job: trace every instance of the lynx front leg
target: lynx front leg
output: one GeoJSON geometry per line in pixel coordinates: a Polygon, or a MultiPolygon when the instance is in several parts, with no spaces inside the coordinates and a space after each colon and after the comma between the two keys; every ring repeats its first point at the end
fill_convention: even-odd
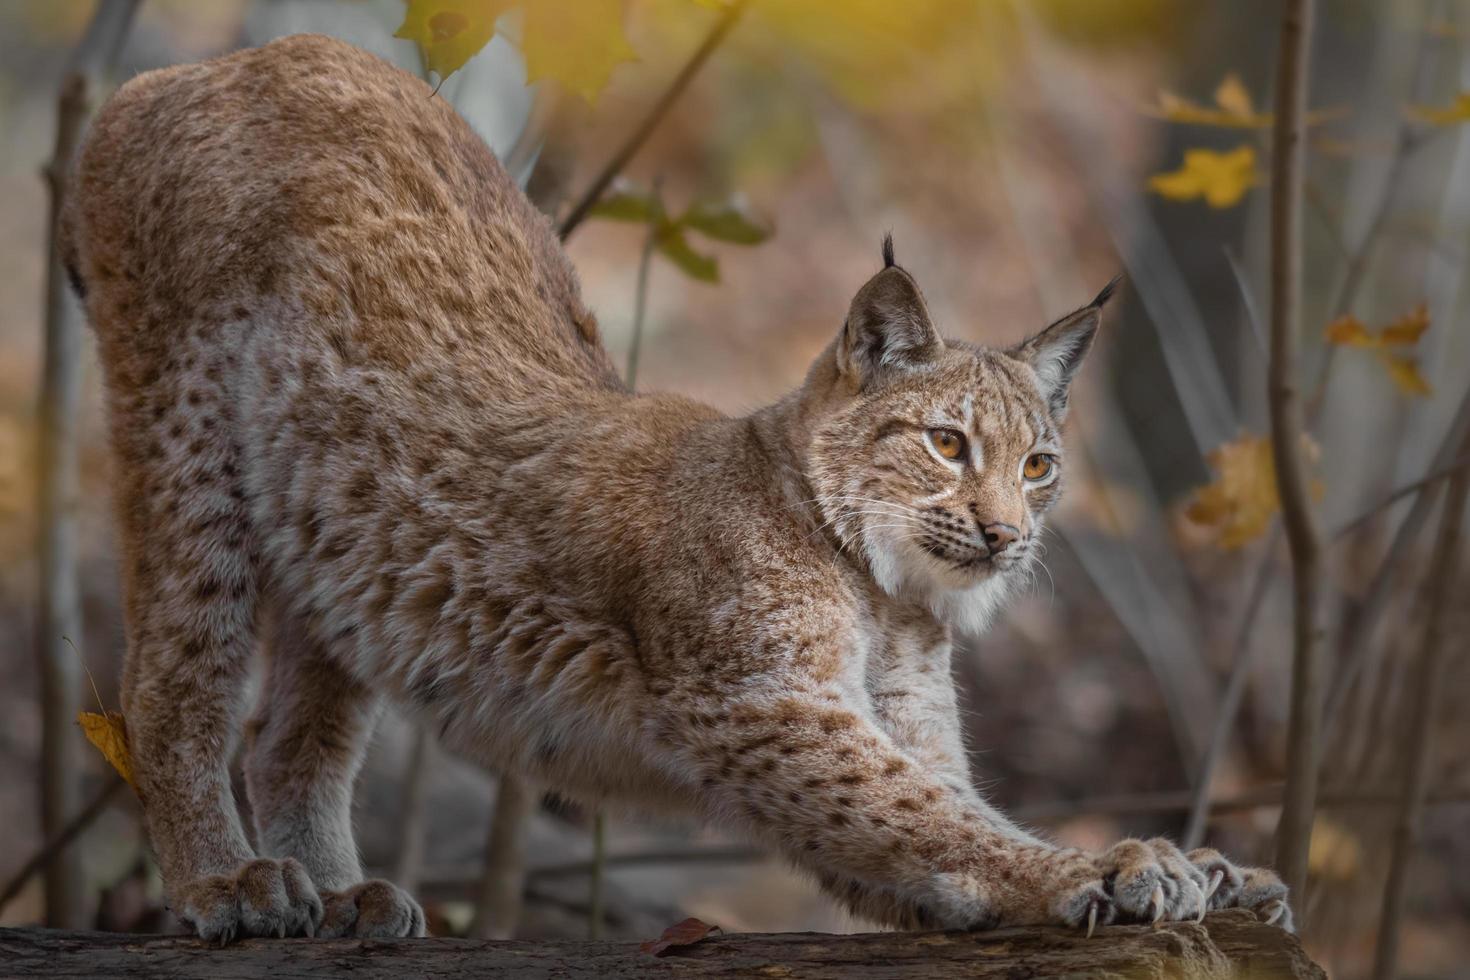
{"type": "Polygon", "coordinates": [[[702,796],[714,814],[740,823],[822,878],[858,915],[878,915],[891,925],[927,924],[948,928],[984,928],[1032,922],[1086,922],[1086,901],[1107,899],[1090,861],[1078,852],[1059,851],[995,821],[983,806],[900,747],[837,690],[795,695],[786,685],[695,707],[688,715],[690,737],[683,748],[702,783],[702,796]],[[1079,916],[1059,900],[1063,892],[1083,906],[1079,916]]]}
{"type": "Polygon", "coordinates": [[[385,880],[364,881],[351,824],[352,790],[380,709],[380,699],[331,661],[326,651],[310,638],[304,623],[280,608],[270,639],[270,667],[255,716],[250,723],[250,749],[246,772],[261,853],[301,863],[321,894],[324,908],[317,934],[324,937],[346,936],[388,938],[425,935],[425,918],[418,904],[400,888],[385,880]]]}

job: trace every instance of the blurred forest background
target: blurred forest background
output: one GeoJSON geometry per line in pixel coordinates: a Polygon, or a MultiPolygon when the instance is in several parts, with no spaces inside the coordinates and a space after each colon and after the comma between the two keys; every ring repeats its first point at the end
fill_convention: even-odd
{"type": "MultiPolygon", "coordinates": [[[[1052,520],[1045,572],[988,635],[964,642],[955,659],[977,781],[1019,818],[1072,845],[1101,846],[1130,833],[1208,842],[1249,863],[1271,863],[1285,763],[1292,640],[1290,579],[1267,438],[1268,146],[1280,0],[750,0],[526,0],[500,22],[500,33],[440,87],[544,207],[564,219],[664,96],[678,95],[567,244],[615,359],[627,358],[639,323],[637,382],[745,412],[792,388],[840,324],[853,291],[879,266],[879,237],[889,229],[948,335],[1006,345],[1088,300],[1120,268],[1130,275],[1072,402],[1068,495],[1052,520]],[[703,43],[708,54],[684,86],[674,81],[703,43]]],[[[1399,955],[1402,976],[1470,976],[1470,606],[1460,547],[1442,548],[1469,453],[1470,3],[1465,0],[1321,0],[1312,41],[1300,381],[1305,393],[1313,490],[1324,535],[1324,740],[1302,927],[1309,948],[1334,977],[1366,976],[1373,960],[1396,826],[1412,827],[1399,955]],[[1401,803],[1416,759],[1424,764],[1422,813],[1401,803]]],[[[53,155],[60,83],[95,12],[91,0],[25,0],[0,4],[0,678],[0,889],[10,884],[0,921],[128,930],[170,929],[132,799],[76,728],[75,711],[114,709],[123,647],[99,381],[89,336],[83,343],[75,506],[79,612],[71,636],[43,636],[38,552],[46,513],[72,513],[67,499],[43,508],[40,394],[49,217],[43,168],[53,155]],[[45,747],[40,653],[62,685],[67,745],[45,747]],[[43,873],[19,875],[27,858],[70,822],[79,833],[43,873]],[[43,774],[65,811],[42,819],[43,774]]],[[[615,811],[602,815],[463,765],[391,715],[383,723],[358,791],[357,823],[367,865],[418,890],[437,934],[648,937],[688,913],[731,930],[856,930],[806,881],[736,840],[615,811]]],[[[409,27],[401,0],[147,0],[96,70],[100,94],[138,72],[309,30],[339,35],[421,74],[435,63],[396,30],[409,27]]]]}

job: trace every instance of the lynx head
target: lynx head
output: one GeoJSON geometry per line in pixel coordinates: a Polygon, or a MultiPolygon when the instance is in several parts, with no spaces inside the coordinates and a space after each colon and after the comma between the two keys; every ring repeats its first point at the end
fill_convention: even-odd
{"type": "Polygon", "coordinates": [[[1117,282],[1110,283],[1094,301],[1013,348],[994,350],[940,337],[913,276],[894,263],[891,240],[884,239],[885,267],[857,292],[842,330],[810,373],[805,391],[810,413],[807,474],[822,515],[845,551],[863,561],[880,587],[891,594],[924,599],[938,616],[961,630],[981,630],[1009,584],[1019,581],[1036,556],[1043,515],[1059,498],[1065,466],[1061,432],[1071,382],[1097,331],[1101,309],[1117,282]]]}

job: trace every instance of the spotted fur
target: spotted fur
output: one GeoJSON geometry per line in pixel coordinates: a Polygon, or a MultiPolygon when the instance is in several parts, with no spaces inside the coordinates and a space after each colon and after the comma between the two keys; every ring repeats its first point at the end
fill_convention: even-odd
{"type": "MultiPolygon", "coordinates": [[[[979,629],[1033,559],[1042,517],[1060,493],[1066,388],[1097,328],[1102,298],[1010,351],[941,340],[913,280],[891,250],[799,390],[769,408],[735,419],[676,395],[632,396],[617,379],[557,238],[466,125],[421,82],[339,41],[307,36],[133,79],[100,112],[82,154],[66,219],[65,254],[83,282],[105,369],[129,635],[123,694],[141,799],[174,908],[202,934],[421,934],[424,918],[410,898],[385,882],[364,882],[350,827],[351,786],[383,697],[421,716],[463,755],[586,799],[694,813],[765,842],[814,875],[852,910],[895,925],[967,927],[1149,916],[1157,884],[1173,919],[1202,908],[1205,874],[1163,842],[1095,855],[1057,848],[1023,831],[985,803],[970,781],[949,672],[952,628],[979,629]],[[237,819],[228,773],[251,655],[264,640],[270,669],[248,731],[247,776],[256,826],[253,843],[237,819]],[[932,429],[961,431],[971,452],[956,462],[935,453],[932,429]],[[1042,451],[1056,458],[1047,481],[1023,479],[1024,460],[1042,451]]],[[[1279,901],[1213,854],[1240,894],[1279,901]]]]}

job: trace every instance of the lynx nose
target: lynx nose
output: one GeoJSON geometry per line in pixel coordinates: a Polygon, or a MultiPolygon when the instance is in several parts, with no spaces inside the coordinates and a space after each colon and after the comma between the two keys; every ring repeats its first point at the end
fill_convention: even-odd
{"type": "Polygon", "coordinates": [[[1018,539],[1020,531],[1015,527],[1004,523],[992,523],[982,527],[982,533],[990,554],[995,555],[1000,553],[1018,539]]]}

